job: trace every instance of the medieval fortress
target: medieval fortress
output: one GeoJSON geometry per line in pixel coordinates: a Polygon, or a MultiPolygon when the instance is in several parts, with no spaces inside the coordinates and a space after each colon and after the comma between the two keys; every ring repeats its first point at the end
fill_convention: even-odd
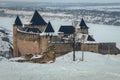
{"type": "Polygon", "coordinates": [[[82,18],[81,22],[74,22],[73,25],[64,25],[60,27],[58,32],[56,33],[50,22],[46,23],[39,13],[37,12],[39,11],[35,11],[33,16],[29,24],[23,24],[18,15],[14,23],[13,28],[13,56],[15,57],[24,56],[26,54],[31,54],[35,55],[44,53],[50,44],[55,46],[56,55],[62,55],[69,52],[73,51],[73,46],[75,49],[76,50],[89,51],[104,54],[116,54],[120,53],[120,50],[116,47],[116,43],[97,43],[93,37],[94,36],[89,35],[89,33],[88,29],[89,29],[83,19],[82,18]]]}

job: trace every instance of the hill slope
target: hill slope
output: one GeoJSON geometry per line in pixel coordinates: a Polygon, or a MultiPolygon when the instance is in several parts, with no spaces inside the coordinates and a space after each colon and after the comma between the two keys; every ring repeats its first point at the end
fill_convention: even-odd
{"type": "Polygon", "coordinates": [[[64,56],[57,58],[55,63],[49,64],[42,64],[24,63],[11,62],[8,60],[4,59],[0,61],[0,78],[3,80],[37,80],[114,80],[119,80],[120,76],[120,70],[119,72],[120,66],[120,55],[102,55],[94,53],[89,52],[85,52],[85,59],[82,63],[82,61],[80,61],[81,56],[81,52],[76,52],[76,60],[74,63],[72,60],[72,52],[68,54],[67,54],[64,56]]]}

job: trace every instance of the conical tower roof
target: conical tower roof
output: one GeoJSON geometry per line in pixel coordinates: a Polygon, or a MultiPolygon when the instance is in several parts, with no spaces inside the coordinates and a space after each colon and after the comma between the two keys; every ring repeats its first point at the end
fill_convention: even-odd
{"type": "Polygon", "coordinates": [[[49,32],[47,33],[51,32],[55,32],[50,22],[48,22],[48,24],[45,30],[46,33],[49,32]]]}
{"type": "Polygon", "coordinates": [[[92,38],[89,34],[87,40],[88,41],[95,41],[94,38],[92,38]]]}
{"type": "Polygon", "coordinates": [[[81,25],[79,25],[81,29],[88,29],[88,28],[84,20],[83,21],[83,17],[80,24],[81,25]]]}
{"type": "Polygon", "coordinates": [[[32,24],[30,25],[36,26],[43,25],[47,25],[47,24],[38,12],[37,9],[34,13],[34,14],[30,22],[32,24]]]}
{"type": "Polygon", "coordinates": [[[17,16],[15,20],[14,25],[18,26],[22,26],[23,25],[18,15],[17,16]]]}

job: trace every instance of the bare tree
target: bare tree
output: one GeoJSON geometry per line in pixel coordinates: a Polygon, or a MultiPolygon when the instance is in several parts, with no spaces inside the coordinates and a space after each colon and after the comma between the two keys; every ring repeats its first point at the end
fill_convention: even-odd
{"type": "Polygon", "coordinates": [[[84,35],[83,34],[81,38],[82,42],[82,46],[83,44],[82,49],[82,61],[84,61],[84,44],[86,36],[84,35]]]}
{"type": "Polygon", "coordinates": [[[75,56],[76,44],[76,34],[75,27],[77,26],[78,22],[76,19],[75,21],[73,21],[72,25],[74,26],[74,30],[73,37],[73,61],[75,61],[75,56]]]}

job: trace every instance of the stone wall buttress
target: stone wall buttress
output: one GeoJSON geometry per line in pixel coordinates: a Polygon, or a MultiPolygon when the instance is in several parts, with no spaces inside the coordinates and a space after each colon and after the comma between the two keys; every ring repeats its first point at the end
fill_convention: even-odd
{"type": "Polygon", "coordinates": [[[14,26],[13,29],[13,48],[14,46],[13,52],[13,56],[16,57],[18,56],[18,52],[17,41],[17,26],[14,26]]]}

